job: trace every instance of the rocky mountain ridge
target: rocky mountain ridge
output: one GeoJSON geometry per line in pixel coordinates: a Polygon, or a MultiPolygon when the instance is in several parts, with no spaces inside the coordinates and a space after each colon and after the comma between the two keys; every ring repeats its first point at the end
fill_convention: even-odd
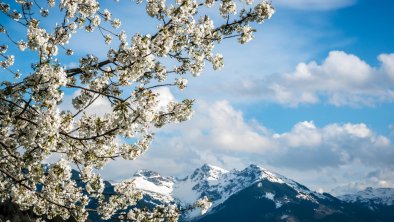
{"type": "Polygon", "coordinates": [[[206,215],[200,216],[195,211],[182,216],[183,221],[233,221],[246,220],[238,217],[241,214],[229,216],[245,207],[243,215],[249,215],[248,221],[302,221],[306,220],[319,221],[390,221],[394,214],[387,214],[387,209],[389,210],[393,207],[394,189],[368,189],[364,192],[342,196],[338,198],[326,193],[322,194],[311,190],[299,183],[286,177],[253,164],[242,170],[234,170],[228,171],[215,166],[205,164],[184,178],[177,178],[162,176],[155,172],[147,170],[139,170],[133,177],[136,187],[144,192],[147,201],[153,204],[161,204],[176,203],[181,206],[190,205],[203,196],[207,196],[212,202],[212,206],[206,215]],[[383,205],[385,207],[384,214],[380,216],[383,205]],[[374,203],[372,207],[364,203],[374,203]]]}

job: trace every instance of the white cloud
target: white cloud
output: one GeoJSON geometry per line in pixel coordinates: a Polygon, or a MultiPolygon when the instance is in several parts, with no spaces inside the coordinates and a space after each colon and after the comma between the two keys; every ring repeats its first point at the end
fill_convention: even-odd
{"type": "MultiPolygon", "coordinates": [[[[146,168],[160,172],[166,175],[185,175],[204,163],[208,163],[228,169],[236,168],[240,169],[252,163],[256,163],[295,179],[314,189],[320,188],[329,191],[338,185],[339,180],[343,186],[348,186],[351,182],[358,181],[367,185],[374,185],[367,173],[383,169],[394,168],[394,147],[391,141],[386,137],[376,133],[363,123],[356,124],[352,123],[339,124],[335,123],[320,127],[311,121],[307,121],[296,123],[290,131],[282,133],[276,133],[254,120],[246,120],[241,112],[230,105],[229,101],[218,101],[214,103],[201,102],[197,104],[195,116],[190,121],[165,127],[159,132],[150,150],[138,160],[132,161],[114,161],[103,172],[105,177],[115,179],[129,176],[137,169],[146,168]]],[[[382,176],[376,176],[382,185],[394,184],[394,179],[382,176]]]]}
{"type": "MultiPolygon", "coordinates": [[[[100,96],[83,112],[85,112],[89,115],[105,116],[104,115],[104,114],[112,112],[112,109],[111,104],[106,97],[102,96],[100,96]]],[[[72,104],[72,99],[79,95],[81,93],[80,89],[75,91],[70,95],[65,95],[63,98],[63,102],[60,104],[59,109],[62,110],[68,110],[74,113],[76,112],[72,104]]]]}
{"type": "Polygon", "coordinates": [[[389,75],[392,80],[394,80],[394,54],[381,54],[378,58],[382,63],[382,69],[389,75]]]}
{"type": "Polygon", "coordinates": [[[205,118],[205,122],[210,124],[205,127],[210,130],[210,134],[202,136],[212,143],[212,145],[222,149],[229,150],[259,152],[263,149],[272,146],[271,142],[263,136],[259,129],[256,128],[250,124],[246,123],[243,118],[241,112],[237,111],[226,101],[220,101],[211,105],[205,104],[208,114],[205,118]]]}
{"type": "Polygon", "coordinates": [[[297,9],[306,10],[332,10],[346,7],[354,5],[356,2],[356,0],[273,0],[274,5],[277,4],[281,6],[297,9]]]}
{"type": "Polygon", "coordinates": [[[320,146],[322,142],[322,137],[321,133],[319,133],[317,128],[316,127],[313,122],[309,122],[305,121],[306,122],[301,122],[296,124],[290,132],[282,134],[274,134],[272,138],[278,141],[282,141],[282,143],[284,143],[289,147],[313,147],[320,146]]]}
{"type": "Polygon", "coordinates": [[[152,91],[158,95],[156,98],[158,102],[157,106],[159,110],[165,110],[167,106],[171,101],[175,101],[175,99],[174,95],[173,95],[168,87],[160,87],[152,90],[152,91]]]}
{"type": "Polygon", "coordinates": [[[254,97],[255,99],[272,101],[289,106],[297,106],[301,104],[315,104],[323,101],[336,106],[372,106],[378,103],[389,102],[394,101],[394,54],[383,54],[379,55],[378,59],[381,63],[379,67],[375,67],[371,66],[356,56],[340,51],[331,51],[326,59],[320,64],[314,61],[307,63],[299,63],[296,67],[294,72],[281,74],[274,74],[258,79],[246,80],[248,84],[239,84],[237,95],[242,95],[248,97],[254,97]]]}
{"type": "MultiPolygon", "coordinates": [[[[103,96],[99,96],[85,111],[88,115],[104,116],[104,114],[112,112],[111,104],[107,98],[103,96]]],[[[175,100],[175,98],[171,91],[168,87],[161,87],[151,90],[157,94],[157,99],[158,103],[156,109],[163,110],[167,107],[168,103],[175,100]]],[[[61,110],[68,110],[74,113],[76,112],[72,104],[72,99],[81,94],[81,90],[75,90],[72,94],[63,96],[63,101],[58,108],[61,110]]]]}
{"type": "Polygon", "coordinates": [[[105,97],[99,96],[96,101],[93,103],[86,109],[86,113],[90,115],[93,115],[104,116],[105,113],[109,113],[113,111],[112,110],[111,104],[107,98],[105,97]]]}

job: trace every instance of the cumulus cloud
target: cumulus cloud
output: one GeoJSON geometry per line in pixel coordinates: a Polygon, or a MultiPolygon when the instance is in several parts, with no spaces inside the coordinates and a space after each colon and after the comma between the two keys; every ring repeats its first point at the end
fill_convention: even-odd
{"type": "Polygon", "coordinates": [[[228,101],[220,101],[211,105],[205,104],[205,109],[209,111],[202,121],[209,124],[204,127],[208,133],[197,135],[203,137],[203,139],[211,142],[210,146],[218,147],[218,148],[226,150],[233,150],[238,151],[240,150],[250,152],[261,152],[262,149],[269,148],[271,145],[269,139],[263,136],[264,132],[264,128],[245,122],[241,112],[237,111],[230,105],[228,101]]]}
{"type": "Polygon", "coordinates": [[[356,0],[318,0],[320,1],[312,0],[290,0],[292,1],[286,0],[274,0],[273,3],[282,6],[296,9],[305,10],[332,10],[346,7],[354,5],[356,2],[356,0]]]}
{"type": "Polygon", "coordinates": [[[350,163],[357,162],[362,162],[365,164],[378,166],[394,165],[392,158],[394,158],[394,148],[389,139],[381,135],[376,134],[363,123],[357,124],[345,123],[347,124],[330,124],[320,128],[315,126],[312,122],[300,122],[294,126],[290,132],[279,134],[274,134],[274,138],[279,144],[279,148],[271,153],[267,154],[270,158],[269,163],[279,166],[285,166],[302,170],[317,169],[327,167],[336,167],[350,163]]]}
{"type": "Polygon", "coordinates": [[[394,79],[394,54],[381,54],[378,58],[382,63],[382,68],[393,81],[394,79]]]}
{"type": "Polygon", "coordinates": [[[367,173],[388,168],[394,168],[394,147],[391,141],[386,137],[378,134],[372,130],[364,123],[348,123],[340,124],[334,123],[319,127],[312,121],[305,121],[297,123],[287,132],[277,133],[254,120],[246,120],[241,111],[236,109],[227,101],[218,101],[213,103],[201,102],[197,104],[195,116],[190,121],[166,127],[159,131],[151,149],[141,158],[132,162],[120,161],[114,161],[103,173],[106,177],[119,179],[129,176],[137,169],[145,168],[157,171],[167,175],[185,175],[204,163],[208,163],[228,169],[236,168],[240,169],[251,163],[256,163],[295,179],[314,189],[321,189],[328,191],[337,186],[340,180],[345,187],[355,180],[370,186],[376,180],[384,181],[387,186],[394,183],[393,179],[378,174],[374,180],[369,179],[367,173]]]}
{"type": "MultiPolygon", "coordinates": [[[[90,115],[104,116],[107,113],[111,113],[112,109],[110,101],[104,96],[99,96],[84,112],[90,115]]],[[[168,104],[172,101],[176,100],[170,89],[167,87],[159,87],[152,90],[157,96],[156,99],[158,101],[157,106],[157,110],[165,110],[168,104]]],[[[75,90],[72,94],[63,96],[63,101],[58,108],[61,110],[68,110],[74,113],[76,112],[72,104],[72,99],[81,94],[81,90],[75,90]]]]}
{"type": "Polygon", "coordinates": [[[170,89],[167,87],[161,87],[153,89],[153,92],[158,95],[157,96],[156,98],[158,102],[157,107],[160,110],[165,110],[167,106],[171,101],[175,101],[176,100],[170,89]]]}
{"type": "Polygon", "coordinates": [[[382,54],[377,57],[381,66],[375,67],[368,64],[357,56],[340,51],[331,51],[326,59],[320,64],[314,61],[307,63],[299,63],[293,72],[281,74],[273,74],[259,79],[245,80],[238,88],[237,93],[244,96],[271,101],[290,106],[297,106],[301,104],[315,104],[321,102],[325,102],[337,106],[372,106],[378,103],[389,102],[394,101],[394,54],[382,54]]]}
{"type": "MultiPolygon", "coordinates": [[[[107,113],[113,112],[112,111],[112,109],[111,104],[107,98],[103,96],[99,96],[86,110],[84,110],[88,115],[92,115],[103,116],[107,113]]],[[[63,102],[60,104],[59,109],[62,110],[68,110],[74,113],[76,112],[72,104],[72,99],[81,94],[81,90],[76,90],[75,92],[70,95],[65,95],[63,98],[63,102]]]]}

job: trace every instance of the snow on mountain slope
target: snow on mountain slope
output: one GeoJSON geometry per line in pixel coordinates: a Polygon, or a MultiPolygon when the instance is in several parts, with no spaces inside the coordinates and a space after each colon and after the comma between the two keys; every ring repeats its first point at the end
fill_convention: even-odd
{"type": "Polygon", "coordinates": [[[353,203],[357,202],[367,204],[372,204],[377,205],[377,204],[390,206],[394,205],[394,188],[378,188],[374,189],[374,188],[369,187],[364,190],[353,194],[349,194],[337,197],[341,200],[349,203],[353,203]]]}
{"type": "MultiPolygon", "coordinates": [[[[308,200],[314,202],[316,197],[323,199],[326,198],[324,195],[314,192],[292,180],[278,174],[269,171],[256,165],[251,165],[242,170],[236,170],[228,171],[215,166],[205,165],[197,169],[190,175],[182,179],[168,177],[164,177],[155,172],[145,170],[141,170],[136,173],[133,178],[136,184],[136,188],[140,189],[151,197],[158,200],[163,203],[175,202],[184,205],[192,204],[201,197],[206,196],[212,201],[212,208],[222,203],[234,194],[254,184],[264,180],[275,183],[285,184],[292,188],[298,193],[297,198],[308,200]]],[[[279,207],[281,203],[276,203],[279,207]]]]}
{"type": "Polygon", "coordinates": [[[139,170],[134,174],[133,178],[131,178],[134,182],[136,188],[142,191],[147,194],[154,199],[164,203],[169,203],[174,201],[173,196],[172,198],[173,187],[175,183],[175,179],[171,177],[164,177],[155,172],[147,170],[139,170]]]}
{"type": "Polygon", "coordinates": [[[256,165],[251,165],[242,170],[233,170],[229,171],[210,165],[204,165],[182,179],[178,178],[162,176],[155,172],[147,170],[139,170],[130,180],[134,182],[136,187],[144,193],[144,197],[140,204],[150,207],[160,204],[165,204],[175,203],[181,206],[188,206],[204,196],[208,197],[212,203],[210,210],[202,216],[198,209],[187,211],[181,215],[180,221],[210,222],[215,221],[237,222],[242,221],[322,221],[337,221],[343,222],[356,221],[365,222],[376,221],[389,222],[394,221],[394,189],[383,188],[377,189],[368,188],[355,194],[342,196],[338,199],[326,193],[322,194],[312,191],[300,184],[279,174],[271,172],[256,165]]]}

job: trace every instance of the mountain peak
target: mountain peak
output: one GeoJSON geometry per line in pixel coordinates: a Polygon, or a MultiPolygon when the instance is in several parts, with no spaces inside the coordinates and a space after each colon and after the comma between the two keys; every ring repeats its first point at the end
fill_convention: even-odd
{"type": "Polygon", "coordinates": [[[201,166],[200,169],[207,171],[219,171],[224,173],[228,172],[228,171],[224,169],[217,166],[212,165],[208,164],[205,164],[201,166]]]}
{"type": "Polygon", "coordinates": [[[228,171],[219,167],[207,164],[204,164],[204,165],[194,171],[190,177],[193,180],[201,180],[205,179],[210,180],[217,180],[219,179],[221,175],[226,174],[228,171]]]}
{"type": "Polygon", "coordinates": [[[256,169],[263,169],[263,168],[256,164],[251,164],[247,167],[249,168],[256,169]]]}
{"type": "Polygon", "coordinates": [[[140,169],[142,170],[139,170],[133,175],[138,177],[139,176],[140,176],[148,178],[156,177],[160,176],[160,174],[154,171],[149,170],[145,169],[140,169]]]}
{"type": "Polygon", "coordinates": [[[265,172],[263,171],[267,171],[264,168],[258,165],[254,164],[251,164],[245,168],[244,171],[248,171],[257,173],[259,174],[265,172]]]}

